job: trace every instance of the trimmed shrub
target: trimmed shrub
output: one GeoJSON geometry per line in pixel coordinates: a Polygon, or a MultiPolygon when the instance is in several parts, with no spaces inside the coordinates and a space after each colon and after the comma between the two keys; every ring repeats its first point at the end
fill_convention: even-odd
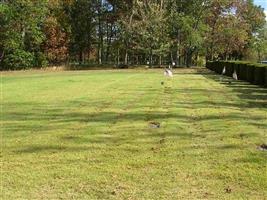
{"type": "Polygon", "coordinates": [[[251,83],[253,84],[254,82],[254,78],[255,66],[251,64],[248,64],[247,67],[247,79],[246,80],[251,83]]]}
{"type": "Polygon", "coordinates": [[[233,65],[235,71],[236,71],[238,79],[240,79],[240,63],[237,63],[233,65]]]}
{"type": "Polygon", "coordinates": [[[226,64],[226,74],[227,76],[231,76],[232,77],[234,70],[234,65],[232,63],[228,62],[226,64]]]}
{"type": "Polygon", "coordinates": [[[216,61],[212,62],[207,62],[206,65],[207,68],[217,73],[221,74],[224,67],[226,68],[226,75],[232,77],[234,71],[236,71],[238,78],[238,79],[247,81],[253,84],[262,85],[266,86],[267,88],[267,65],[260,64],[256,64],[244,62],[238,61],[240,62],[234,61],[216,61]]]}
{"type": "Polygon", "coordinates": [[[216,72],[221,74],[225,65],[226,64],[222,62],[218,62],[217,66],[218,64],[217,71],[216,72]]]}
{"type": "Polygon", "coordinates": [[[247,72],[248,68],[247,64],[243,63],[239,63],[239,74],[238,75],[239,79],[243,80],[247,80],[247,72]]]}
{"type": "Polygon", "coordinates": [[[260,85],[264,85],[265,83],[265,67],[259,66],[255,66],[254,71],[255,69],[254,74],[254,84],[260,85]]]}

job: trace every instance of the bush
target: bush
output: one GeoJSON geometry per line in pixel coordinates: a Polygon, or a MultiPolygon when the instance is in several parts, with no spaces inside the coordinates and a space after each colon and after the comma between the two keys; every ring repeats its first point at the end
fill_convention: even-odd
{"type": "Polygon", "coordinates": [[[204,67],[205,65],[205,57],[199,57],[197,60],[196,64],[198,65],[196,66],[204,67]]]}
{"type": "Polygon", "coordinates": [[[125,69],[129,68],[129,66],[125,64],[120,64],[116,67],[120,69],[125,69]]]}
{"type": "Polygon", "coordinates": [[[34,65],[39,68],[44,67],[46,67],[48,64],[47,58],[46,58],[45,54],[41,52],[37,52],[35,56],[34,65]]]}
{"type": "Polygon", "coordinates": [[[260,64],[256,64],[244,62],[228,61],[216,61],[212,62],[207,62],[206,65],[207,68],[217,73],[221,74],[224,67],[226,68],[226,75],[232,77],[233,72],[236,71],[238,78],[238,79],[247,81],[253,84],[262,85],[266,86],[267,88],[267,65],[260,64]]]}
{"type": "Polygon", "coordinates": [[[3,69],[7,69],[16,70],[24,69],[32,67],[34,64],[34,56],[32,53],[17,49],[17,50],[14,51],[10,53],[5,55],[3,62],[3,69]]]}

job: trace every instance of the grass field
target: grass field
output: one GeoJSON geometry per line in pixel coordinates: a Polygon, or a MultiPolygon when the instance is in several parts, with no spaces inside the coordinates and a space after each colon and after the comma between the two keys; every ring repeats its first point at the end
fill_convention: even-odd
{"type": "Polygon", "coordinates": [[[267,194],[267,152],[258,146],[267,142],[267,89],[262,88],[238,81],[228,85],[226,80],[219,82],[219,76],[205,71],[181,69],[176,71],[173,80],[166,80],[161,70],[83,71],[48,72],[3,72],[2,77],[1,148],[1,199],[173,199],[265,199],[267,194]],[[160,128],[151,127],[150,122],[160,122],[160,128]]]}

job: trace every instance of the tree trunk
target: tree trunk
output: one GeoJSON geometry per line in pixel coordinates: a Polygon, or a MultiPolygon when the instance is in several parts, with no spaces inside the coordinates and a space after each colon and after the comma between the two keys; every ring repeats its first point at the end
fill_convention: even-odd
{"type": "Polygon", "coordinates": [[[82,62],[85,63],[85,55],[83,51],[82,54],[82,62]]]}
{"type": "Polygon", "coordinates": [[[164,1],[162,0],[160,2],[160,10],[162,10],[163,9],[164,1]]]}
{"type": "Polygon", "coordinates": [[[258,58],[258,62],[261,62],[262,58],[261,60],[261,54],[259,49],[257,50],[258,58]]]}
{"type": "Polygon", "coordinates": [[[82,64],[83,58],[83,54],[82,50],[80,50],[79,55],[79,64],[82,64]]]}
{"type": "MultiPolygon", "coordinates": [[[[125,53],[124,64],[127,65],[128,63],[128,47],[130,43],[129,37],[127,40],[126,38],[126,42],[125,53]]],[[[134,13],[133,8],[132,11],[129,21],[130,28],[132,25],[132,21],[134,13]]]]}
{"type": "Polygon", "coordinates": [[[128,63],[128,50],[126,48],[124,60],[124,64],[127,65],[128,63]]]}
{"type": "Polygon", "coordinates": [[[118,47],[117,54],[117,65],[121,64],[120,63],[120,54],[119,49],[118,47]]]}
{"type": "Polygon", "coordinates": [[[151,68],[152,64],[152,49],[150,50],[149,61],[150,62],[149,65],[151,68]]]}
{"type": "Polygon", "coordinates": [[[110,51],[111,47],[112,37],[113,36],[112,29],[113,25],[112,23],[109,27],[107,22],[107,44],[106,57],[106,61],[108,61],[111,53],[111,49],[110,51]],[[110,28],[110,32],[109,30],[110,28]]]}
{"type": "Polygon", "coordinates": [[[102,64],[102,58],[101,60],[102,55],[101,57],[102,54],[102,50],[101,47],[99,47],[98,52],[98,64],[102,64]]]}
{"type": "Polygon", "coordinates": [[[98,40],[99,38],[98,44],[99,42],[98,47],[98,64],[102,64],[102,54],[103,40],[102,25],[101,15],[102,15],[101,9],[102,7],[102,0],[99,0],[98,18],[98,24],[99,32],[99,36],[98,40]]]}
{"type": "Polygon", "coordinates": [[[2,50],[1,53],[0,59],[0,63],[1,63],[4,57],[4,50],[2,50]]]}
{"type": "Polygon", "coordinates": [[[186,66],[189,67],[192,65],[192,53],[193,53],[191,49],[188,49],[186,55],[186,66]]]}
{"type": "Polygon", "coordinates": [[[173,57],[173,52],[171,50],[171,64],[172,64],[174,60],[173,57]]]}

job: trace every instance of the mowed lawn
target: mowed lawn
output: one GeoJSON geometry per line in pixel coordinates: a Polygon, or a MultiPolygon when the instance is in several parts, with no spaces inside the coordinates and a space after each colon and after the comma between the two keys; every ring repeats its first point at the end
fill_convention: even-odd
{"type": "Polygon", "coordinates": [[[226,78],[220,82],[220,77],[204,70],[177,69],[173,78],[167,80],[163,75],[163,70],[128,70],[41,72],[3,72],[1,82],[2,89],[1,136],[1,199],[173,199],[265,199],[267,194],[267,151],[258,147],[267,142],[267,89],[262,88],[239,81],[228,84],[226,78]],[[160,122],[160,128],[151,127],[150,122],[160,122]]]}

